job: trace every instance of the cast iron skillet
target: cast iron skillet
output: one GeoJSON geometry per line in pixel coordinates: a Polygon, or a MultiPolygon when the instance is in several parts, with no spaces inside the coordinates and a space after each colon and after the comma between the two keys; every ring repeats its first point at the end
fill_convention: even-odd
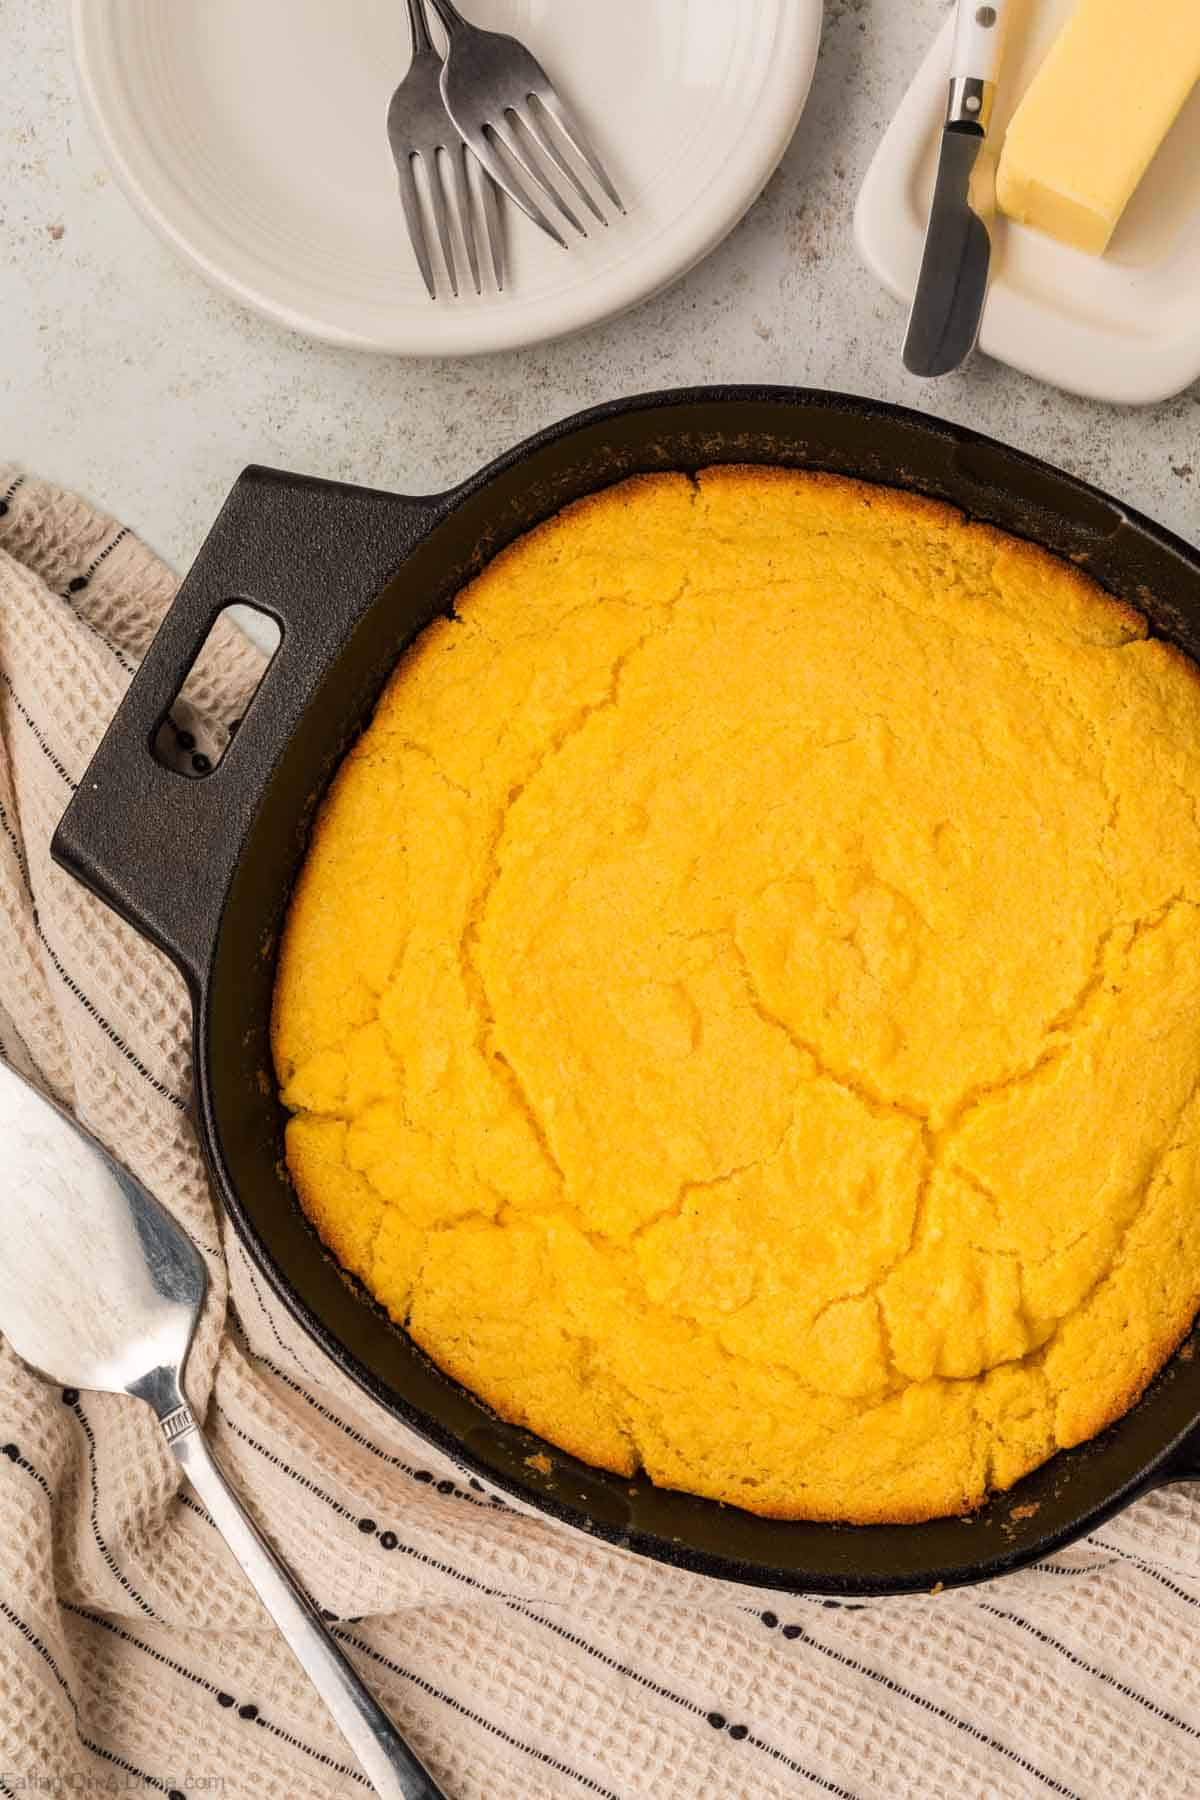
{"type": "Polygon", "coordinates": [[[1200,556],[1181,541],[1086,485],[984,437],[894,407],[829,393],[784,389],[712,388],[626,399],[552,426],[448,494],[414,499],[250,468],[236,484],[56,832],[54,856],[170,956],[185,975],[193,1001],[196,1099],[201,1137],[217,1188],[259,1270],[313,1339],[393,1414],[497,1486],[594,1535],[694,1571],[783,1590],[872,1595],[982,1580],[1046,1555],[1161,1483],[1200,1477],[1200,1364],[1191,1338],[1129,1414],[1095,1440],[1056,1459],[972,1516],[912,1526],[849,1527],[766,1521],[716,1503],[610,1475],[555,1452],[545,1476],[526,1460],[545,1446],[528,1432],[501,1422],[433,1365],[325,1255],[281,1171],[281,1114],[269,1078],[268,1021],[278,932],[318,798],[368,713],[399,652],[499,548],[570,501],[631,473],[739,461],[838,471],[936,496],[1085,565],[1108,589],[1148,613],[1155,629],[1200,657],[1200,556]],[[279,620],[283,641],[223,760],[211,775],[191,780],[158,766],[150,746],[216,613],[231,599],[247,599],[279,620]]]}

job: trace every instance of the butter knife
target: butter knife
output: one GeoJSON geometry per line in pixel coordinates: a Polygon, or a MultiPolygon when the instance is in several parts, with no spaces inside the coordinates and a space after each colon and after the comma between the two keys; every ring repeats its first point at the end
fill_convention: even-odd
{"type": "Polygon", "coordinates": [[[1007,0],[958,0],[946,118],[942,134],[936,180],[921,267],[903,347],[903,364],[913,375],[936,378],[961,366],[976,345],[987,291],[991,254],[991,224],[994,213],[994,164],[987,141],[1002,53],[1007,0]]]}

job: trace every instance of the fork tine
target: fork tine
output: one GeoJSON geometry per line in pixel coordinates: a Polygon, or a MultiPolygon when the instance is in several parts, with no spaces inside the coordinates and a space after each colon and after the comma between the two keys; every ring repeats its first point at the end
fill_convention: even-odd
{"type": "Polygon", "coordinates": [[[423,215],[412,169],[412,154],[398,158],[396,163],[399,182],[399,190],[411,244],[422,276],[431,300],[438,297],[428,246],[423,215]]]}
{"type": "Polygon", "coordinates": [[[517,121],[516,111],[511,108],[490,122],[491,128],[508,154],[529,179],[542,189],[551,198],[568,221],[582,236],[587,237],[586,229],[555,187],[537,168],[530,160],[521,144],[514,124],[510,124],[509,120],[517,121]]]}
{"type": "Polygon", "coordinates": [[[567,161],[534,110],[532,102],[537,100],[536,94],[531,94],[530,103],[525,109],[515,114],[523,128],[527,131],[544,155],[569,182],[599,223],[606,224],[606,220],[586,186],[567,161]]]}
{"type": "Polygon", "coordinates": [[[574,114],[568,109],[555,89],[547,82],[532,95],[552,118],[592,173],[608,197],[623,215],[626,209],[613,184],[574,114]]]}
{"type": "Polygon", "coordinates": [[[427,169],[429,194],[447,273],[453,294],[457,299],[459,292],[456,265],[447,204],[444,178],[439,151],[436,146],[424,160],[427,169]]]}
{"type": "Polygon", "coordinates": [[[478,164],[481,201],[493,274],[498,291],[503,291],[505,277],[503,224],[496,185],[491,176],[482,166],[478,164]]]}
{"type": "Polygon", "coordinates": [[[519,179],[505,164],[488,135],[493,128],[489,122],[466,139],[485,171],[528,217],[564,249],[568,248],[567,241],[519,179]]]}
{"type": "Polygon", "coordinates": [[[482,292],[471,195],[467,171],[468,149],[460,139],[455,150],[447,150],[452,172],[452,178],[459,223],[475,292],[478,296],[482,292]]]}

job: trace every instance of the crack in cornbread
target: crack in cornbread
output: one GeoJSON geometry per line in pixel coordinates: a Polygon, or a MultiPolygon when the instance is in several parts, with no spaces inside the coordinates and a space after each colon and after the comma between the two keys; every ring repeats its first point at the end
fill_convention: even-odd
{"type": "Polygon", "coordinates": [[[588,1461],[776,1516],[907,1521],[965,1510],[1122,1413],[1181,1339],[1200,1304],[1200,683],[1194,666],[1076,568],[930,501],[833,477],[725,468],[635,479],[578,504],[504,551],[407,653],[323,805],[288,918],[276,990],[274,1042],[294,1185],[324,1241],[438,1363],[498,1411],[588,1461]]]}

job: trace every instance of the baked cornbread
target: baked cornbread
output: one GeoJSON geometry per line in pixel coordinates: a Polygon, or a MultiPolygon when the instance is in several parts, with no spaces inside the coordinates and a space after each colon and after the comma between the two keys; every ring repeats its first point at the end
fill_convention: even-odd
{"type": "Polygon", "coordinates": [[[936,503],[834,477],[728,467],[633,480],[575,505],[501,554],[407,653],[323,805],[287,922],[276,991],[274,1042],[294,1185],[324,1241],[438,1364],[496,1409],[587,1461],[779,1517],[904,1522],[965,1510],[1122,1413],[1185,1333],[1200,1302],[1200,685],[1195,667],[1077,569],[936,503]]]}

